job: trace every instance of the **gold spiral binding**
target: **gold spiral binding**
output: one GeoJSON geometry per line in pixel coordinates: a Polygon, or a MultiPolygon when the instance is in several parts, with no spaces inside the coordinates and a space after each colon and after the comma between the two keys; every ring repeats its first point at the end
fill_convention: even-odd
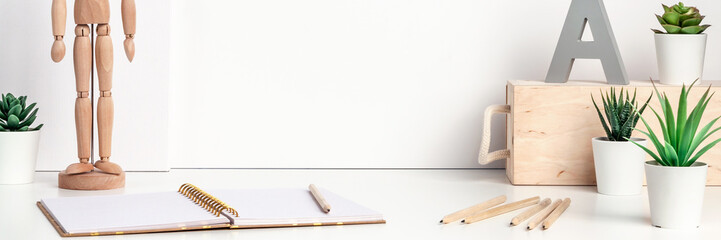
{"type": "Polygon", "coordinates": [[[218,199],[197,187],[189,183],[185,183],[179,188],[178,192],[187,197],[195,203],[201,206],[210,212],[218,216],[224,211],[225,211],[237,217],[239,216],[237,211],[218,199]]]}

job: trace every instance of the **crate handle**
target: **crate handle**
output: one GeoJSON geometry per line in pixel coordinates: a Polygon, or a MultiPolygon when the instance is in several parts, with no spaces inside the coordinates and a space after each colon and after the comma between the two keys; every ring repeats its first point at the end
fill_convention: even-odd
{"type": "Polygon", "coordinates": [[[510,105],[491,105],[486,108],[484,115],[483,131],[483,135],[478,158],[478,162],[483,165],[487,164],[496,160],[510,158],[510,150],[508,149],[499,150],[492,152],[488,153],[491,139],[491,122],[493,114],[499,114],[501,113],[506,114],[510,113],[511,107],[510,105]]]}

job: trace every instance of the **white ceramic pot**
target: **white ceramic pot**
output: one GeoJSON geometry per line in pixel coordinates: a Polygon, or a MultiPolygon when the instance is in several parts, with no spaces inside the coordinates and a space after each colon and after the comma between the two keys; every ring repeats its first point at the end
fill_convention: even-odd
{"type": "Polygon", "coordinates": [[[671,167],[663,166],[654,161],[648,161],[645,165],[652,225],[657,227],[679,229],[696,228],[700,226],[704,193],[707,173],[707,167],[706,163],[696,162],[691,166],[687,167],[671,167]]]}
{"type": "Polygon", "coordinates": [[[707,34],[657,34],[655,36],[655,42],[660,84],[675,85],[680,85],[684,84],[689,85],[696,79],[701,79],[703,71],[707,34]]]}
{"type": "Polygon", "coordinates": [[[0,184],[20,184],[29,183],[33,181],[35,171],[40,135],[40,130],[35,131],[11,132],[0,131],[0,184]]]}
{"type": "MultiPolygon", "coordinates": [[[[628,141],[608,141],[608,137],[597,137],[592,139],[592,143],[596,178],[597,189],[599,193],[607,195],[636,195],[641,193],[643,182],[643,167],[646,157],[646,153],[639,147],[628,141]]],[[[647,140],[639,138],[630,138],[643,146],[647,146],[647,140]]]]}

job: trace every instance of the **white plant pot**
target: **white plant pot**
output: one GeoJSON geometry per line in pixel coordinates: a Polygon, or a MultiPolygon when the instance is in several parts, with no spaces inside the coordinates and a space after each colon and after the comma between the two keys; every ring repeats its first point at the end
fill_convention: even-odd
{"type": "Polygon", "coordinates": [[[652,225],[663,228],[684,229],[700,227],[701,220],[703,200],[708,166],[704,163],[696,162],[691,166],[687,167],[671,167],[663,166],[654,161],[648,161],[645,165],[652,225]]]}
{"type": "Polygon", "coordinates": [[[707,34],[657,34],[655,36],[655,42],[660,84],[675,85],[680,85],[684,84],[689,85],[696,79],[701,79],[703,71],[707,34]]]}
{"type": "Polygon", "coordinates": [[[35,171],[38,149],[40,134],[40,130],[35,131],[13,132],[0,131],[0,184],[17,184],[32,183],[35,171]]]}
{"type": "MultiPolygon", "coordinates": [[[[592,143],[596,178],[597,189],[599,193],[607,195],[637,195],[641,193],[643,182],[643,167],[646,157],[646,153],[639,147],[628,141],[608,141],[608,137],[597,137],[592,139],[592,143]]],[[[643,146],[647,146],[647,140],[639,138],[630,138],[643,146]]]]}

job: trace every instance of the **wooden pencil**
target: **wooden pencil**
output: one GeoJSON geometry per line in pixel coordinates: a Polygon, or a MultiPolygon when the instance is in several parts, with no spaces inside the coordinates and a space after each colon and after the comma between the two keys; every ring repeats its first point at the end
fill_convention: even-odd
{"type": "Polygon", "coordinates": [[[565,198],[561,204],[552,212],[550,214],[543,223],[543,229],[545,230],[550,228],[551,226],[560,216],[570,205],[571,201],[570,198],[565,198]]]}
{"type": "Polygon", "coordinates": [[[545,198],[545,199],[534,206],[521,213],[512,219],[510,224],[513,226],[516,226],[522,222],[530,218],[551,204],[551,202],[550,198],[545,198]]]}
{"type": "Polygon", "coordinates": [[[506,201],[506,195],[502,195],[486,201],[472,206],[455,212],[445,216],[439,223],[447,224],[464,218],[472,215],[473,214],[487,209],[498,205],[506,201]]]}
{"type": "Polygon", "coordinates": [[[314,184],[310,184],[309,187],[311,193],[317,202],[318,204],[325,213],[327,213],[331,210],[331,206],[330,205],[323,196],[314,184]]]}
{"type": "Polygon", "coordinates": [[[483,220],[489,218],[510,212],[519,209],[533,205],[539,202],[540,198],[539,196],[534,197],[507,204],[484,211],[471,216],[464,219],[462,222],[469,224],[483,220]]]}
{"type": "Polygon", "coordinates": [[[550,213],[562,203],[562,199],[558,199],[555,201],[549,206],[544,209],[540,212],[530,221],[529,221],[527,229],[530,230],[534,229],[536,227],[543,222],[550,213]]]}

